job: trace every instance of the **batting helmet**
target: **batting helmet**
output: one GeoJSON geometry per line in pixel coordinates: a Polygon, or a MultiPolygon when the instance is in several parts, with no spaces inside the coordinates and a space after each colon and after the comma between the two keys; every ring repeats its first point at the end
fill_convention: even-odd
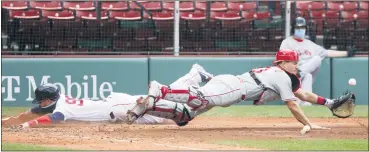
{"type": "Polygon", "coordinates": [[[302,17],[297,17],[295,21],[295,27],[306,27],[306,22],[304,18],[302,17]]]}
{"type": "Polygon", "coordinates": [[[59,90],[56,85],[50,84],[45,84],[36,88],[35,93],[35,99],[31,102],[38,105],[42,100],[47,99],[49,99],[53,101],[57,101],[60,97],[59,90]]]}
{"type": "Polygon", "coordinates": [[[299,56],[296,51],[288,49],[281,49],[283,50],[279,50],[276,55],[276,59],[277,60],[273,61],[273,64],[277,63],[281,61],[297,61],[299,60],[299,56]]]}

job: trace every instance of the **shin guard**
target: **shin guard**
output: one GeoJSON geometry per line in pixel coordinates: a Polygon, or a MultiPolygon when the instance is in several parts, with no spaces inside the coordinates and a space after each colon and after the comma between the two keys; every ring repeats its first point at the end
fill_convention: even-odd
{"type": "Polygon", "coordinates": [[[155,100],[155,99],[159,99],[152,96],[148,96],[146,99],[142,99],[142,98],[137,99],[137,104],[133,108],[132,110],[128,110],[127,114],[127,118],[128,124],[131,124],[140,117],[143,116],[148,109],[152,109],[153,108],[156,101],[155,100]]]}
{"type": "Polygon", "coordinates": [[[176,122],[187,122],[191,120],[192,118],[192,116],[191,116],[193,112],[186,104],[178,103],[170,101],[163,99],[161,99],[154,103],[154,104],[152,108],[147,110],[146,114],[148,114],[159,117],[164,118],[171,119],[176,122]]]}
{"type": "Polygon", "coordinates": [[[200,109],[204,107],[208,104],[208,101],[200,94],[202,93],[198,91],[196,87],[192,86],[188,87],[186,86],[173,88],[167,87],[169,86],[162,85],[155,81],[152,81],[150,85],[149,91],[149,95],[150,95],[156,98],[160,98],[175,102],[181,103],[185,103],[189,106],[194,109],[200,109]]]}

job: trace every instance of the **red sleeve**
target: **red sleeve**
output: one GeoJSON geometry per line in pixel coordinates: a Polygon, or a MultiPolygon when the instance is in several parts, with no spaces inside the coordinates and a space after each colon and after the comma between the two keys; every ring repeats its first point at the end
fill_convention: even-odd
{"type": "Polygon", "coordinates": [[[48,115],[44,115],[44,116],[39,117],[30,121],[27,122],[23,125],[26,125],[30,127],[34,127],[42,125],[49,125],[53,122],[52,121],[48,115]]]}

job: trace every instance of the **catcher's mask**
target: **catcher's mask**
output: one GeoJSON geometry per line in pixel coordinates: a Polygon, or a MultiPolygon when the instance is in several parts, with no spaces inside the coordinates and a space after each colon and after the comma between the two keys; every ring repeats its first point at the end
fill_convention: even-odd
{"type": "Polygon", "coordinates": [[[60,98],[59,90],[56,85],[50,84],[45,84],[36,88],[35,93],[35,99],[31,102],[34,104],[40,104],[42,100],[48,99],[54,101],[51,104],[45,107],[41,107],[44,108],[46,108],[51,106],[55,104],[58,99],[60,98]]]}

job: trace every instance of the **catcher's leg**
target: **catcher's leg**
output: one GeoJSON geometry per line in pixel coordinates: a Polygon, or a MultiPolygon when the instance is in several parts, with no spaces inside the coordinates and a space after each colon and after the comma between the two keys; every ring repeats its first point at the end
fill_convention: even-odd
{"type": "Polygon", "coordinates": [[[162,99],[156,100],[150,100],[154,98],[148,98],[148,100],[144,100],[143,102],[139,103],[137,103],[136,107],[127,113],[128,124],[131,124],[136,120],[143,114],[147,114],[152,115],[158,117],[170,119],[177,123],[178,126],[183,126],[187,124],[193,117],[196,112],[192,110],[186,104],[178,103],[162,99]]]}
{"type": "Polygon", "coordinates": [[[219,75],[215,77],[205,85],[203,87],[199,88],[199,91],[203,93],[205,99],[206,98],[209,102],[209,106],[216,106],[227,107],[246,99],[246,92],[245,83],[236,77],[232,75],[219,75]]]}
{"type": "MultiPolygon", "coordinates": [[[[127,122],[127,112],[128,110],[131,106],[131,104],[127,105],[128,104],[120,104],[113,106],[111,109],[111,113],[109,114],[111,119],[109,120],[112,122],[127,122]]],[[[143,115],[143,116],[138,118],[135,122],[137,124],[162,124],[167,122],[166,119],[149,115],[143,115]]],[[[140,100],[141,100],[141,98],[137,99],[140,100]]],[[[137,102],[141,102],[143,101],[139,101],[137,102]]]]}
{"type": "Polygon", "coordinates": [[[201,82],[208,82],[213,76],[213,75],[207,72],[203,67],[198,64],[194,64],[191,69],[190,72],[180,78],[171,84],[170,83],[170,87],[185,86],[195,86],[199,87],[201,82]]]}
{"type": "Polygon", "coordinates": [[[147,110],[153,108],[155,103],[161,99],[164,99],[169,100],[173,102],[184,103],[192,109],[200,109],[205,107],[208,103],[208,101],[204,99],[199,96],[199,93],[196,88],[192,87],[187,87],[172,89],[155,81],[151,81],[149,89],[148,96],[143,100],[138,99],[137,104],[132,110],[128,111],[128,123],[132,123],[138,117],[142,116],[146,111],[147,110]]]}
{"type": "Polygon", "coordinates": [[[156,81],[151,81],[150,86],[147,99],[148,98],[154,98],[149,100],[155,100],[158,98],[165,99],[170,101],[182,103],[186,103],[189,106],[194,109],[197,109],[205,107],[208,103],[208,101],[201,97],[201,93],[199,92],[197,87],[193,86],[182,86],[168,87],[159,83],[156,81]]]}

